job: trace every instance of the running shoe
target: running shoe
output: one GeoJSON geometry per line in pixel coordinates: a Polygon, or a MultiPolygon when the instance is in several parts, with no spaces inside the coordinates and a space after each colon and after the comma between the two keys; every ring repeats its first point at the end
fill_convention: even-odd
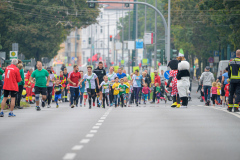
{"type": "Polygon", "coordinates": [[[42,100],[42,107],[45,107],[45,101],[42,100]]]}
{"type": "Polygon", "coordinates": [[[0,117],[4,117],[4,112],[0,112],[0,117]]]}
{"type": "Polygon", "coordinates": [[[230,112],[232,112],[232,107],[228,107],[227,110],[230,112]]]}
{"type": "Polygon", "coordinates": [[[84,107],[86,107],[86,104],[84,102],[84,107]]]}
{"type": "Polygon", "coordinates": [[[47,108],[51,108],[50,104],[49,106],[48,104],[47,108]]]}
{"type": "Polygon", "coordinates": [[[235,107],[234,108],[234,112],[239,112],[239,109],[235,107]]]}
{"type": "Polygon", "coordinates": [[[136,103],[136,106],[138,106],[138,103],[136,103]]]}
{"type": "Polygon", "coordinates": [[[89,109],[91,109],[91,105],[90,104],[89,109]]]}
{"type": "Polygon", "coordinates": [[[16,117],[16,115],[11,112],[8,114],[8,117],[16,117]]]}
{"type": "Polygon", "coordinates": [[[111,108],[113,105],[113,103],[111,103],[110,106],[111,108]]]}
{"type": "Polygon", "coordinates": [[[101,103],[98,103],[98,107],[102,106],[101,103]]]}
{"type": "Polygon", "coordinates": [[[38,106],[36,106],[36,110],[39,111],[42,109],[38,106]]]}
{"type": "Polygon", "coordinates": [[[73,103],[71,106],[71,108],[74,108],[75,107],[73,103]]]}
{"type": "Polygon", "coordinates": [[[93,107],[95,107],[95,102],[93,102],[93,107]]]}
{"type": "Polygon", "coordinates": [[[57,105],[56,108],[59,108],[59,105],[57,105]]]}
{"type": "Polygon", "coordinates": [[[82,107],[82,104],[80,104],[80,107],[82,107]]]}

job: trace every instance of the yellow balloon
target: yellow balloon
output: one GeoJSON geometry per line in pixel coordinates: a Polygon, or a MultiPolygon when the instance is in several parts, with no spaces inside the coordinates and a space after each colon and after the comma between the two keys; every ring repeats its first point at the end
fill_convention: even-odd
{"type": "Polygon", "coordinates": [[[26,95],[26,90],[23,90],[22,93],[23,96],[26,95]]]}

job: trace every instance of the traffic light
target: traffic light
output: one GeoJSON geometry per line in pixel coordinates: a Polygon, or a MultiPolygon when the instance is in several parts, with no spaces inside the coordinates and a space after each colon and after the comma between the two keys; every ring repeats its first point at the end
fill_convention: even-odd
{"type": "Polygon", "coordinates": [[[91,38],[89,38],[88,41],[89,44],[91,44],[91,38]]]}
{"type": "MultiPolygon", "coordinates": [[[[95,3],[88,3],[88,7],[91,8],[95,8],[95,3]]],[[[95,0],[89,0],[92,1],[97,1],[95,0]]]]}
{"type": "Polygon", "coordinates": [[[125,7],[129,8],[130,6],[130,4],[129,3],[125,3],[125,7]]]}
{"type": "Polygon", "coordinates": [[[112,35],[110,35],[110,41],[112,41],[112,35]]]}

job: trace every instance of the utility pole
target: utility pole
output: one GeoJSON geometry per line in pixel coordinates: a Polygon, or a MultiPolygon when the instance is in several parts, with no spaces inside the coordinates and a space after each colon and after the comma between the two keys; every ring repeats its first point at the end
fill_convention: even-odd
{"type": "MultiPolygon", "coordinates": [[[[129,9],[129,29],[128,29],[128,39],[130,41],[130,14],[131,14],[130,9],[129,9]]],[[[130,50],[128,49],[128,62],[130,62],[130,50]]],[[[128,74],[130,74],[130,63],[128,63],[128,74]]],[[[130,7],[129,7],[130,8],[130,7]]]]}
{"type": "Polygon", "coordinates": [[[167,58],[167,65],[170,60],[170,53],[171,49],[170,42],[170,36],[171,22],[171,17],[170,19],[171,13],[171,0],[168,0],[168,25],[167,40],[167,51],[165,51],[165,55],[167,58]]]}
{"type": "Polygon", "coordinates": [[[92,24],[91,26],[91,52],[90,56],[91,64],[92,66],[92,62],[93,50],[93,39],[92,28],[92,24]]]}
{"type": "MultiPolygon", "coordinates": [[[[154,70],[158,69],[157,68],[157,56],[156,58],[157,50],[157,13],[155,10],[155,38],[154,53],[154,70]]],[[[157,9],[157,0],[155,0],[155,6],[157,9]]]]}
{"type": "MultiPolygon", "coordinates": [[[[138,40],[138,3],[136,6],[136,37],[134,41],[136,41],[137,38],[138,40]]],[[[136,65],[138,65],[138,50],[136,48],[136,44],[135,44],[136,58],[135,66],[136,65]]]]}
{"type": "MultiPolygon", "coordinates": [[[[142,53],[144,53],[143,57],[146,58],[147,58],[146,45],[144,42],[144,52],[142,53]]],[[[145,7],[145,22],[144,31],[144,35],[146,32],[146,14],[147,16],[146,11],[146,4],[145,7]]],[[[146,2],[146,0],[145,0],[145,4],[146,2]]]]}
{"type": "MultiPolygon", "coordinates": [[[[136,39],[136,30],[135,32],[136,26],[136,8],[137,4],[134,4],[133,19],[133,25],[132,40],[135,41],[136,39]]],[[[132,51],[132,69],[135,65],[136,55],[136,45],[135,44],[135,49],[133,50],[132,51]]],[[[135,3],[137,0],[134,0],[135,3]]]]}
{"type": "Polygon", "coordinates": [[[76,26],[75,28],[75,56],[74,61],[76,65],[75,57],[76,59],[77,57],[77,30],[78,30],[76,26]]]}
{"type": "Polygon", "coordinates": [[[110,36],[109,33],[109,13],[108,16],[108,64],[107,62],[108,66],[109,68],[110,66],[110,60],[109,47],[110,36]]]}
{"type": "MultiPolygon", "coordinates": [[[[124,27],[123,14],[123,5],[125,4],[122,4],[122,60],[124,60],[124,27]]],[[[122,0],[122,1],[123,1],[124,0],[122,0]]]]}

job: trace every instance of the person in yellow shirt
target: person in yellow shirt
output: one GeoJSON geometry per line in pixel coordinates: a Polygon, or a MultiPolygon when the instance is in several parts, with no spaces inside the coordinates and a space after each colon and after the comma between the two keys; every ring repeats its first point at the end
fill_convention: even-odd
{"type": "Polygon", "coordinates": [[[119,80],[119,78],[117,77],[115,77],[115,82],[112,87],[113,91],[114,90],[113,94],[114,96],[115,108],[119,106],[120,102],[120,99],[118,86],[120,85],[119,80]]]}
{"type": "MultiPolygon", "coordinates": [[[[126,105],[130,100],[130,95],[131,97],[130,88],[130,84],[128,82],[128,78],[126,77],[122,78],[124,79],[124,84],[128,86],[128,88],[126,88],[126,105]]],[[[128,106],[129,107],[130,107],[129,103],[128,106]]]]}
{"type": "Polygon", "coordinates": [[[221,83],[219,81],[217,84],[218,89],[217,90],[217,105],[220,105],[221,104],[221,100],[220,95],[221,97],[221,83]]]}

